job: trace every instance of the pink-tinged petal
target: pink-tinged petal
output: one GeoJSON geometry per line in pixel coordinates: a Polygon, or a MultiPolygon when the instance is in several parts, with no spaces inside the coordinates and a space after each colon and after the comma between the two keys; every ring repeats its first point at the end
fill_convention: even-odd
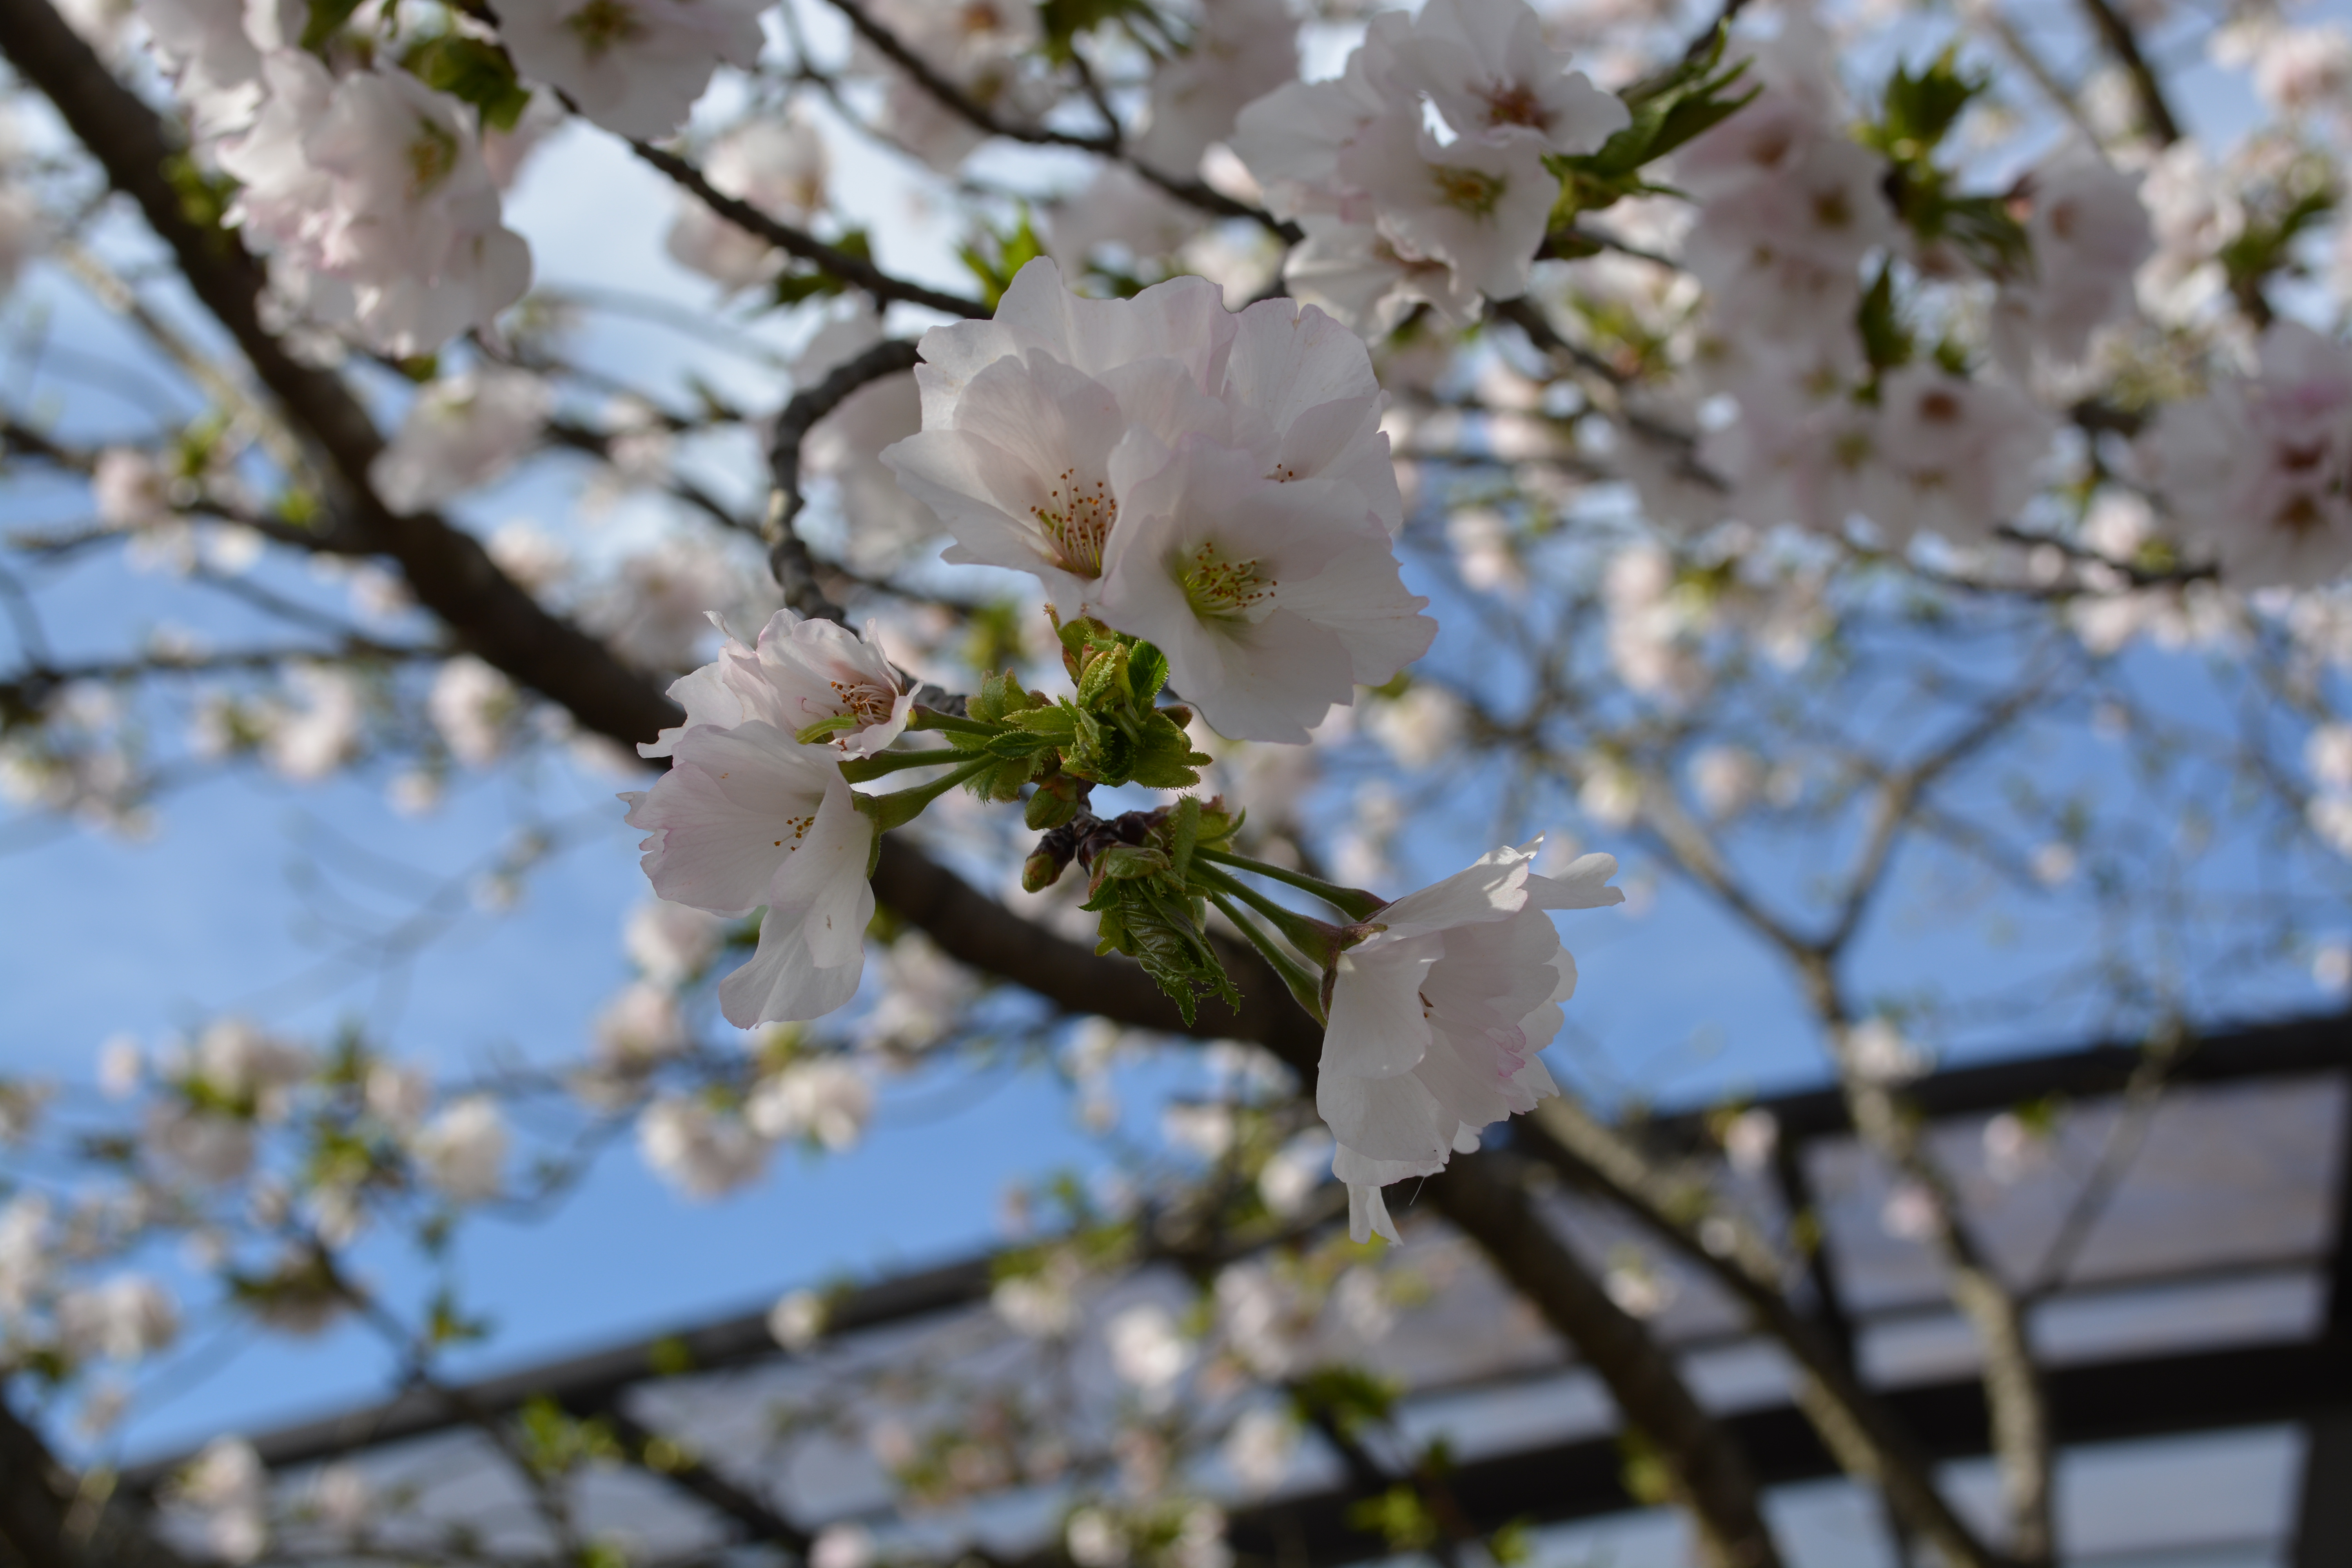
{"type": "Polygon", "coordinates": [[[1368,1079],[1388,1078],[1409,1072],[1429,1050],[1433,1035],[1419,994],[1423,982],[1444,952],[1442,939],[1432,937],[1412,941],[1391,941],[1382,936],[1342,953],[1337,961],[1329,1017],[1318,1066],[1324,1082],[1339,1077],[1368,1079]]]}
{"type": "Polygon", "coordinates": [[[751,723],[730,729],[694,726],[678,738],[670,772],[635,800],[625,820],[648,831],[642,865],[656,893],[665,900],[722,914],[742,914],[768,900],[768,887],[814,821],[829,785],[842,784],[830,752],[799,745],[767,724],[751,723]]]}
{"type": "Polygon", "coordinates": [[[819,968],[832,968],[850,961],[861,950],[876,902],[866,873],[875,837],[872,822],[856,811],[855,795],[836,770],[799,849],[777,870],[770,889],[771,921],[786,916],[797,921],[800,934],[819,968]]]}

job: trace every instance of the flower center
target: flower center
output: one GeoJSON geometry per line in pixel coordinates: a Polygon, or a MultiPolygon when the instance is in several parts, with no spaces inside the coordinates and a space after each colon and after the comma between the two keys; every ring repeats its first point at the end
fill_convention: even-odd
{"type": "Polygon", "coordinates": [[[1552,117],[1544,108],[1531,89],[1517,81],[1489,87],[1485,93],[1489,125],[1513,125],[1548,131],[1552,117]]]}
{"type": "MultiPolygon", "coordinates": [[[[791,847],[795,849],[814,823],[814,814],[803,816],[785,819],[782,826],[789,831],[791,847]]],[[[772,841],[772,847],[784,847],[788,842],[785,838],[780,837],[772,841]]]]}
{"type": "Polygon", "coordinates": [[[411,200],[422,199],[451,176],[457,165],[459,150],[457,137],[446,127],[421,117],[415,121],[416,133],[406,147],[410,181],[408,195],[411,200]]]}
{"type": "Polygon", "coordinates": [[[1477,216],[1490,215],[1507,187],[1503,178],[1473,169],[1442,164],[1432,166],[1431,177],[1442,203],[1477,216]]]}
{"type": "Polygon", "coordinates": [[[1075,469],[1065,469],[1049,493],[1046,503],[1031,510],[1051,543],[1057,564],[1075,574],[1090,578],[1100,576],[1105,542],[1117,519],[1118,501],[1108,495],[1107,482],[1098,480],[1087,487],[1076,479],[1075,469]]]}
{"type": "Polygon", "coordinates": [[[645,29],[626,0],[592,0],[567,18],[564,24],[579,39],[583,47],[592,57],[601,56],[616,46],[639,37],[645,29]]]}
{"type": "Polygon", "coordinates": [[[1262,574],[1257,559],[1229,560],[1215,542],[1202,542],[1188,558],[1181,557],[1171,564],[1194,615],[1204,621],[1258,622],[1274,610],[1277,581],[1262,574]]]}
{"type": "Polygon", "coordinates": [[[870,682],[852,684],[835,679],[829,683],[840,706],[839,710],[854,717],[863,725],[879,724],[889,720],[898,695],[896,691],[870,682]]]}

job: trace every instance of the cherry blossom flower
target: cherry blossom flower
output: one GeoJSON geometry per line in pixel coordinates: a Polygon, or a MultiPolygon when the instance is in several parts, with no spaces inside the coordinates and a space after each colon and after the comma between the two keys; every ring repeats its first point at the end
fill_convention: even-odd
{"type": "Polygon", "coordinates": [[[2090,147],[2073,142],[2031,174],[2026,184],[2032,208],[2026,222],[2031,269],[2024,278],[2005,280],[1997,297],[1991,325],[1993,351],[2004,368],[2021,375],[2038,354],[2054,363],[2072,363],[2082,360],[2094,331],[2130,308],[2137,271],[2155,249],[2150,220],[2137,194],[2138,182],[2118,171],[2090,147]]]}
{"type": "Polygon", "coordinates": [[[499,191],[483,159],[469,108],[396,69],[359,71],[337,80],[312,56],[280,49],[262,61],[272,96],[253,128],[220,149],[221,166],[243,184],[228,216],[294,269],[290,280],[313,313],[330,322],[350,321],[373,348],[401,356],[428,353],[467,327],[486,326],[527,289],[531,271],[528,246],[501,225],[499,191]]]}
{"type": "Polygon", "coordinates": [[[1573,994],[1576,969],[1545,911],[1604,907],[1623,901],[1622,892],[1606,885],[1617,864],[1610,855],[1585,855],[1557,879],[1531,872],[1540,838],[1520,848],[1500,847],[1451,878],[1391,902],[1367,922],[1370,933],[1336,962],[1317,1093],[1318,1109],[1338,1141],[1332,1169],[1350,1192],[1350,1236],[1360,1243],[1375,1233],[1398,1240],[1379,1189],[1389,1183],[1441,1170],[1454,1152],[1475,1150],[1480,1127],[1525,1110],[1558,1089],[1538,1056],[1564,1022],[1559,1005],[1573,994]]]}
{"type": "Polygon", "coordinates": [[[1194,174],[1208,146],[1232,132],[1238,111],[1246,104],[1294,79],[1298,66],[1297,23],[1282,0],[1204,0],[1189,51],[1161,60],[1151,77],[1145,122],[1129,144],[1134,156],[1150,167],[1182,178],[1194,174]]]}
{"type": "Polygon", "coordinates": [[[1459,137],[1495,143],[1525,141],[1563,155],[1591,153],[1630,121],[1630,112],[1620,99],[1597,88],[1584,73],[1567,69],[1569,57],[1551,48],[1540,19],[1523,0],[1430,0],[1415,19],[1409,47],[1399,52],[1400,80],[1424,92],[1459,137]]]}
{"type": "Polygon", "coordinates": [[[864,967],[864,935],[875,907],[866,871],[875,833],[870,820],[859,814],[830,747],[801,744],[769,723],[756,721],[728,727],[691,724],[671,742],[671,769],[650,791],[627,793],[629,824],[648,830],[642,864],[657,896],[715,913],[739,915],[767,905],[754,957],[722,981],[719,995],[725,1016],[739,1026],[820,1016],[846,1004],[856,994],[864,967]]]}
{"type": "MultiPolygon", "coordinates": [[[[801,225],[824,205],[828,159],[822,133],[803,119],[796,115],[755,120],[731,130],[714,142],[702,167],[710,185],[787,223],[801,225]]],[[[756,285],[779,269],[782,258],[767,241],[726,220],[698,197],[681,192],[665,247],[677,262],[734,291],[756,285]]]]}
{"type": "Polygon", "coordinates": [[[543,379],[524,371],[488,365],[435,382],[418,392],[394,439],[370,466],[370,479],[385,504],[397,512],[418,512],[438,505],[502,475],[537,440],[553,406],[553,392],[543,379]]]}
{"type": "Polygon", "coordinates": [[[1352,489],[1334,480],[1307,478],[1268,485],[1254,455],[1194,437],[1173,452],[1139,433],[1121,444],[1110,470],[1125,514],[1106,552],[1100,605],[1108,624],[1150,640],[1168,656],[1171,681],[1216,731],[1230,738],[1303,743],[1331,707],[1349,704],[1356,685],[1381,685],[1428,649],[1436,624],[1417,613],[1428,602],[1404,590],[1386,529],[1352,489]]]}
{"type": "Polygon", "coordinates": [[[1370,224],[1349,224],[1326,215],[1307,214],[1298,220],[1307,237],[1291,251],[1282,276],[1294,297],[1327,310],[1352,329],[1371,337],[1391,331],[1416,305],[1428,305],[1451,327],[1467,327],[1476,319],[1482,298],[1445,261],[1422,258],[1402,252],[1391,239],[1370,224]]]}
{"type": "MultiPolygon", "coordinates": [[[[1025,0],[875,0],[873,14],[895,37],[970,100],[1001,117],[1020,121],[1040,111],[1052,101],[1033,64],[1042,35],[1038,8],[1025,0]]],[[[863,69],[887,80],[880,129],[892,140],[938,172],[951,173],[985,138],[976,128],[860,37],[853,55],[863,69]]]]}
{"type": "Polygon", "coordinates": [[[2324,583],[2339,575],[2352,557],[2352,351],[2297,322],[2282,319],[2267,329],[2260,342],[2255,376],[2223,380],[2204,396],[2167,405],[2137,446],[2139,466],[2192,549],[2218,562],[2226,582],[2238,588],[2324,583]]]}
{"type": "Polygon", "coordinates": [[[930,505],[958,541],[944,559],[1030,572],[1042,579],[1065,616],[1082,613],[1095,589],[1120,510],[1109,476],[1112,451],[1131,430],[1145,426],[1170,442],[1188,431],[1229,437],[1233,417],[1216,397],[1236,328],[1214,287],[1200,279],[1172,279],[1127,300],[1086,300],[1066,290],[1054,264],[1044,258],[1024,267],[1001,302],[995,321],[930,329],[921,341],[922,431],[881,454],[909,492],[930,505]]]}
{"type": "Polygon", "coordinates": [[[1881,380],[1875,461],[1862,471],[1861,507],[1892,543],[1898,545],[1920,531],[1935,531],[1949,542],[1969,542],[1986,536],[2035,494],[2053,429],[2049,417],[2012,385],[1952,375],[1937,366],[1913,363],[1890,372],[1881,380]]]}
{"type": "Polygon", "coordinates": [[[1455,289],[1502,300],[1523,294],[1559,186],[1543,164],[1539,144],[1523,138],[1492,143],[1464,137],[1442,145],[1423,122],[1417,102],[1391,105],[1362,129],[1338,158],[1340,178],[1365,194],[1378,213],[1376,226],[1404,255],[1444,261],[1453,273],[1455,289]]]}
{"type": "Polygon", "coordinates": [[[772,615],[752,647],[729,637],[719,658],[673,684],[668,694],[687,710],[686,723],[638,746],[644,757],[670,756],[681,737],[697,726],[730,727],[761,721],[791,737],[806,734],[846,756],[874,756],[899,738],[912,714],[913,699],[880,649],[872,626],[865,638],[834,622],[804,618],[785,608],[772,615]]]}
{"type": "Polygon", "coordinates": [[[503,0],[498,8],[501,36],[520,69],[562,90],[594,122],[622,136],[643,140],[665,138],[679,127],[721,63],[749,68],[756,63],[763,37],[757,18],[765,0],[503,0]]]}

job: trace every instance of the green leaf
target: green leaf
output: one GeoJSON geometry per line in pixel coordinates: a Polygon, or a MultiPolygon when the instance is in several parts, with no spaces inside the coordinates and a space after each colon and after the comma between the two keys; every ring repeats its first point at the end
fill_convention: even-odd
{"type": "Polygon", "coordinates": [[[1897,163],[1927,162],[1956,125],[1970,102],[1990,87],[1990,74],[1963,72],[1958,66],[1958,45],[1948,45],[1927,69],[1915,76],[1899,65],[1888,79],[1883,94],[1881,121],[1867,130],[1866,139],[1897,163]]]}
{"type": "Polygon", "coordinates": [[[1181,885],[1188,882],[1191,861],[1198,842],[1202,814],[1201,804],[1197,797],[1188,795],[1181,798],[1168,818],[1164,828],[1173,879],[1181,885]]]}
{"type": "Polygon", "coordinates": [[[309,0],[306,17],[299,42],[303,49],[319,53],[359,7],[361,0],[309,0]]]}
{"type": "Polygon", "coordinates": [[[1867,359],[1874,371],[1884,372],[1907,363],[1915,355],[1912,335],[1900,319],[1895,304],[1891,264],[1882,261],[1874,283],[1862,299],[1857,312],[1857,324],[1867,359]]]}
{"type": "Polygon", "coordinates": [[[511,130],[528,107],[531,94],[520,82],[512,62],[501,47],[456,33],[425,38],[407,51],[401,63],[426,84],[476,106],[484,129],[511,130]]]}
{"type": "Polygon", "coordinates": [[[1166,655],[1150,643],[1139,641],[1129,650],[1128,673],[1133,700],[1137,704],[1149,706],[1166,684],[1169,669],[1166,655]]]}
{"type": "Polygon", "coordinates": [[[985,231],[981,241],[959,248],[959,258],[980,283],[982,300],[992,311],[1014,277],[1026,263],[1044,255],[1044,247],[1034,227],[1029,212],[1024,205],[1017,226],[1009,233],[992,230],[985,231]]]}
{"type": "Polygon", "coordinates": [[[1200,783],[1199,768],[1209,765],[1213,758],[1192,750],[1186,732],[1156,710],[1143,719],[1127,775],[1129,780],[1155,789],[1185,789],[1200,783]]]}
{"type": "Polygon", "coordinates": [[[1043,0],[1036,8],[1046,58],[1056,64],[1066,64],[1074,57],[1073,44],[1077,36],[1121,16],[1148,9],[1139,0],[1043,0]]]}

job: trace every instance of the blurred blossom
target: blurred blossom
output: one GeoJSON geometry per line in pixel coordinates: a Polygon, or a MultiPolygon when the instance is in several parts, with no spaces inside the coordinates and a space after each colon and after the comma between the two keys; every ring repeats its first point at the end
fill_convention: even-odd
{"type": "Polygon", "coordinates": [[[1647,1320],[1660,1315],[1671,1306],[1679,1293],[1673,1279],[1660,1272],[1653,1261],[1632,1249],[1622,1249],[1611,1260],[1604,1276],[1604,1288],[1612,1301],[1632,1317],[1647,1320]]]}
{"type": "Polygon", "coordinates": [[[1426,768],[1454,754],[1462,743],[1466,721],[1461,702],[1441,687],[1428,682],[1414,682],[1399,697],[1370,703],[1360,717],[1360,725],[1402,766],[1412,769],[1426,768]]]}
{"type": "Polygon", "coordinates": [[[2339,939],[2322,942],[2315,950],[2312,963],[2312,973],[2315,983],[2324,989],[2338,992],[2352,990],[2352,943],[2339,939]]]}
{"type": "Polygon", "coordinates": [[[1724,1129],[1723,1143],[1732,1168],[1742,1175],[1752,1178],[1759,1174],[1773,1158],[1780,1138],[1780,1124],[1772,1112],[1759,1108],[1749,1108],[1732,1118],[1724,1129]]]}
{"type": "Polygon", "coordinates": [[[427,700],[429,718],[454,758],[468,767],[486,767],[499,759],[508,746],[521,698],[513,684],[501,673],[478,658],[467,656],[446,661],[437,673],[427,700]]]}
{"type": "Polygon", "coordinates": [[[855,1145],[874,1111],[874,1090],[859,1068],[835,1057],[798,1061],[762,1079],[752,1091],[745,1108],[745,1119],[761,1136],[773,1141],[808,1138],[836,1152],[855,1145]]]}
{"type": "Polygon", "coordinates": [[[1923,1243],[1934,1235],[1937,1227],[1935,1199],[1925,1186],[1906,1179],[1897,1184],[1885,1198],[1881,1213],[1881,1225],[1886,1234],[1898,1239],[1923,1243]]]}
{"type": "Polygon", "coordinates": [[[1220,1453],[1245,1495],[1257,1496],[1272,1491],[1287,1478],[1298,1450],[1300,1436],[1297,1421],[1286,1409],[1260,1405],[1243,1414],[1231,1427],[1220,1453]]]}
{"type": "Polygon", "coordinates": [[[1165,1408],[1176,1382],[1192,1363],[1195,1348],[1176,1331],[1174,1321],[1165,1308],[1150,1302],[1126,1308],[1111,1318],[1106,1327],[1105,1337],[1116,1374],[1142,1395],[1148,1408],[1165,1408]]]}
{"type": "Polygon", "coordinates": [[[877,1556],[876,1544],[870,1531],[856,1524],[837,1524],[829,1526],[820,1532],[809,1550],[809,1568],[870,1568],[877,1556]]]}
{"type": "Polygon", "coordinates": [[[1693,754],[1690,765],[1691,782],[1702,809],[1711,819],[1721,821],[1738,816],[1760,795],[1768,770],[1762,758],[1748,748],[1734,744],[1717,743],[1705,746],[1693,754]]]}
{"type": "Polygon", "coordinates": [[[1862,1083],[1875,1088],[1899,1088],[1928,1071],[1933,1064],[1932,1053],[1906,1038],[1891,1020],[1879,1016],[1848,1029],[1843,1053],[1847,1069],[1862,1083]]]}
{"type": "Polygon", "coordinates": [[[768,1314],[767,1323],[771,1335],[780,1346],[797,1354],[807,1352],[824,1336],[828,1310],[824,1298],[814,1290],[797,1289],[780,1298],[768,1314]]]}
{"type": "Polygon", "coordinates": [[[1986,1171],[1992,1180],[2005,1185],[2014,1183],[2043,1163],[2050,1152],[2050,1140],[2016,1112],[2003,1111],[1988,1120],[1981,1136],[1986,1171]]]}
{"type": "Polygon", "coordinates": [[[765,1169],[771,1148],[739,1115],[719,1110],[698,1100],[665,1096],[641,1111],[637,1126],[639,1150],[649,1167],[688,1196],[706,1199],[722,1196],[756,1180],[765,1169]]]}
{"type": "Polygon", "coordinates": [[[232,1563],[247,1563],[259,1556],[268,1544],[268,1478],[255,1449],[240,1437],[224,1436],[212,1440],[183,1473],[173,1492],[176,1500],[203,1516],[205,1541],[213,1554],[232,1563]]]}
{"type": "Polygon", "coordinates": [[[1330,1133],[1318,1125],[1297,1134],[1268,1159],[1258,1178],[1258,1191],[1268,1210],[1279,1218],[1292,1218],[1303,1211],[1311,1194],[1328,1173],[1334,1145],[1330,1133]]]}
{"type": "Polygon", "coordinates": [[[2079,854],[2073,846],[2061,841],[2052,841],[2037,847],[2031,856],[2031,865],[2035,879],[2046,887],[2059,887],[2073,879],[2079,868],[2079,854]]]}
{"type": "Polygon", "coordinates": [[[447,1198],[461,1202],[485,1201],[499,1196],[504,1188],[504,1168],[510,1142],[506,1123],[495,1100],[482,1094],[463,1098],[443,1110],[415,1138],[414,1149],[426,1183],[447,1198]]]}
{"type": "Polygon", "coordinates": [[[310,1505],[320,1522],[344,1535],[356,1534],[368,1527],[377,1501],[374,1489],[361,1468],[347,1461],[326,1466],[319,1472],[312,1488],[310,1505]]]}
{"type": "Polygon", "coordinates": [[[135,1037],[127,1034],[119,1034],[110,1037],[99,1048],[97,1077],[101,1092],[110,1100],[128,1099],[139,1090],[145,1074],[145,1064],[142,1050],[135,1037]]]}
{"type": "Polygon", "coordinates": [[[1078,1310],[1076,1290],[1084,1270],[1068,1253],[1055,1251],[1036,1271],[1008,1276],[996,1283],[990,1300],[996,1315],[1021,1334],[1035,1339],[1053,1339],[1066,1335],[1077,1325],[1078,1310]]]}
{"type": "Polygon", "coordinates": [[[1590,765],[1577,796],[1579,806],[1596,826],[1610,830],[1622,830],[1632,826],[1640,816],[1643,789],[1639,776],[1622,764],[1604,760],[1590,765]]]}
{"type": "Polygon", "coordinates": [[[2352,724],[2334,721],[2315,727],[2305,740],[2305,763],[2315,783],[2325,789],[2340,793],[2352,793],[2352,724]]]}
{"type": "Polygon", "coordinates": [[[1185,1150],[1205,1161],[1219,1161],[1232,1148],[1235,1128],[1232,1108],[1217,1103],[1176,1103],[1168,1104],[1161,1114],[1161,1131],[1168,1143],[1185,1150]]]}
{"type": "Polygon", "coordinates": [[[1097,1508],[1085,1508],[1073,1512],[1065,1528],[1065,1543],[1073,1561],[1081,1568],[1123,1568],[1129,1557],[1129,1543],[1124,1529],[1107,1512],[1097,1508]]]}
{"type": "Polygon", "coordinates": [[[420,1068],[380,1060],[369,1066],[362,1096],[369,1113],[404,1131],[417,1126],[432,1105],[433,1089],[429,1076],[420,1068]]]}
{"type": "Polygon", "coordinates": [[[622,989],[598,1015],[593,1026],[596,1054],[603,1063],[626,1070],[643,1070],[684,1050],[688,1043],[685,1022],[674,994],[667,989],[640,981],[622,989]]]}
{"type": "Polygon", "coordinates": [[[78,1359],[102,1357],[123,1362],[135,1361],[171,1345],[179,1332],[179,1313],[171,1293],[158,1282],[142,1275],[124,1274],[96,1288],[68,1292],[58,1301],[57,1317],[60,1336],[69,1354],[78,1359]]]}

